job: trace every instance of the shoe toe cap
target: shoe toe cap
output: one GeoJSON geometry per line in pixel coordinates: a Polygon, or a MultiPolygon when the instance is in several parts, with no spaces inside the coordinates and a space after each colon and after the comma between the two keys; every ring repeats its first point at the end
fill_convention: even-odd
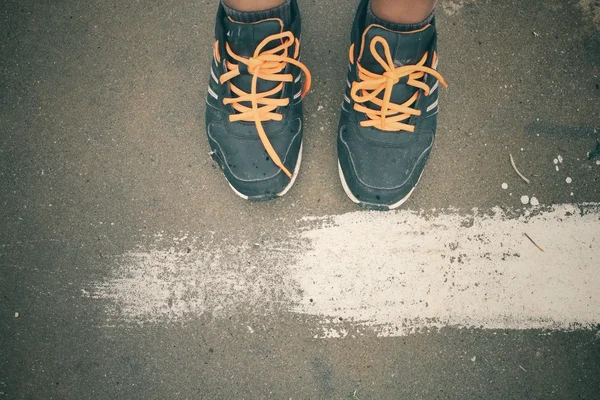
{"type": "Polygon", "coordinates": [[[413,139],[404,143],[400,146],[370,141],[357,132],[353,133],[342,127],[338,148],[340,167],[348,190],[355,196],[353,200],[366,205],[383,206],[384,208],[402,201],[408,197],[416,185],[422,173],[433,144],[433,135],[426,132],[415,135],[413,139]]]}
{"type": "MultiPolygon", "coordinates": [[[[251,199],[260,200],[273,198],[285,190],[290,183],[290,178],[273,162],[256,134],[250,135],[238,135],[230,133],[222,124],[213,124],[208,126],[208,131],[213,157],[220,165],[230,185],[240,196],[251,199]]],[[[287,126],[284,131],[269,135],[269,140],[283,163],[289,171],[293,172],[298,161],[302,139],[301,131],[299,123],[293,123],[287,126]]],[[[249,131],[254,128],[252,126],[248,126],[249,131]]]]}

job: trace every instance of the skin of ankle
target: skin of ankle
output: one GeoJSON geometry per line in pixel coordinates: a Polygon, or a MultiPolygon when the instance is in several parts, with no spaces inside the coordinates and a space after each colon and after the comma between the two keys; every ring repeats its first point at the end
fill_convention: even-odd
{"type": "Polygon", "coordinates": [[[437,0],[372,0],[371,5],[372,12],[379,18],[393,23],[408,24],[414,24],[422,22],[428,17],[435,7],[437,0]]]}
{"type": "Polygon", "coordinates": [[[271,9],[280,6],[285,3],[285,0],[225,0],[224,3],[231,8],[237,11],[244,12],[263,11],[271,9]]]}

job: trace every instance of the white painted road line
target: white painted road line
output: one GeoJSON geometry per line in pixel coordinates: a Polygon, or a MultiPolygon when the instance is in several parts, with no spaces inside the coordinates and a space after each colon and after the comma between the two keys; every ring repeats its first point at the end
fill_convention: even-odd
{"type": "Polygon", "coordinates": [[[314,316],[323,322],[317,328],[320,337],[340,337],[374,332],[381,336],[400,336],[424,329],[448,327],[494,329],[548,329],[557,330],[590,329],[600,322],[600,203],[582,205],[562,205],[517,218],[510,218],[498,209],[489,216],[475,210],[466,216],[452,210],[424,216],[407,210],[393,213],[359,212],[323,218],[307,218],[294,236],[262,245],[207,242],[187,238],[184,246],[165,250],[158,244],[154,250],[139,250],[115,259],[115,269],[106,281],[89,287],[89,297],[105,301],[113,321],[129,323],[153,323],[181,321],[207,312],[218,317],[244,312],[264,313],[274,309],[314,316]]]}

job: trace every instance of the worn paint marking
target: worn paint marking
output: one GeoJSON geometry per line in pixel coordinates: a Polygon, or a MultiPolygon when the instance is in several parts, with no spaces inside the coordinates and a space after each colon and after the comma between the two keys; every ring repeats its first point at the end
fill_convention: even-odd
{"type": "Polygon", "coordinates": [[[391,213],[357,212],[336,216],[302,219],[299,229],[288,237],[259,244],[236,244],[187,238],[185,244],[164,250],[159,243],[151,250],[138,249],[114,259],[115,269],[106,280],[87,289],[87,296],[105,301],[110,317],[125,323],[161,323],[185,320],[207,313],[217,317],[254,313],[285,312],[304,314],[321,322],[313,330],[318,337],[341,337],[369,332],[384,336],[399,336],[425,329],[446,327],[496,329],[554,329],[565,330],[593,328],[600,321],[600,204],[559,205],[511,218],[500,210],[484,213],[473,210],[466,215],[453,211],[422,213],[403,211],[391,213]]]}

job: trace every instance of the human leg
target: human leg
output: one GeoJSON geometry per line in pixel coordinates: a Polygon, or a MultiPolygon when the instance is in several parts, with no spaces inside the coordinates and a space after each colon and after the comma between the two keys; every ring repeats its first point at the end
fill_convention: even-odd
{"type": "Polygon", "coordinates": [[[415,24],[424,21],[433,11],[437,0],[371,0],[371,9],[374,14],[383,20],[400,24],[415,24]]]}
{"type": "Polygon", "coordinates": [[[278,7],[285,3],[285,0],[222,0],[226,5],[232,9],[242,12],[247,12],[262,11],[267,10],[278,7]]]}

